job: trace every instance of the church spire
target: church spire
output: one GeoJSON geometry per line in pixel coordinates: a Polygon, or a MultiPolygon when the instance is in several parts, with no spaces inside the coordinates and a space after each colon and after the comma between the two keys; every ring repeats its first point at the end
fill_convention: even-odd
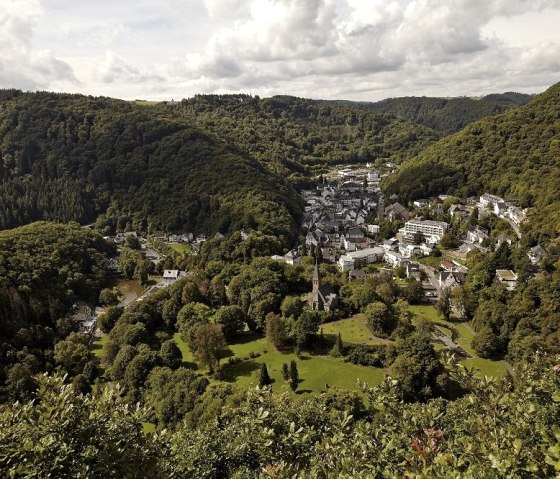
{"type": "Polygon", "coordinates": [[[320,277],[318,263],[316,260],[315,264],[313,278],[312,283],[313,281],[313,291],[318,291],[320,287],[320,277]]]}

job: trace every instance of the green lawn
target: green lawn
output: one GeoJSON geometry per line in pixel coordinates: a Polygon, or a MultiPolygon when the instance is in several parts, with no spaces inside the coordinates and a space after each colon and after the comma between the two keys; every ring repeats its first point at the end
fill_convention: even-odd
{"type": "Polygon", "coordinates": [[[351,318],[329,323],[322,325],[323,333],[326,335],[333,335],[332,339],[340,333],[343,341],[348,342],[362,344],[374,344],[378,343],[373,337],[372,333],[366,326],[363,321],[363,315],[359,314],[351,318]]]}
{"type": "MultiPolygon", "coordinates": [[[[478,357],[470,344],[474,334],[472,329],[468,323],[454,322],[448,322],[442,318],[433,306],[423,305],[417,306],[411,306],[410,309],[413,313],[416,320],[423,317],[432,321],[437,322],[455,329],[459,333],[459,338],[455,341],[473,357],[463,360],[463,364],[474,369],[481,374],[488,376],[499,377],[504,376],[507,372],[505,361],[495,361],[478,357]]],[[[451,336],[451,330],[445,327],[438,326],[436,327],[449,336],[451,336]]]]}
{"type": "Polygon", "coordinates": [[[167,243],[168,246],[175,251],[180,254],[183,254],[188,252],[192,252],[192,248],[191,245],[184,243],[167,243]]]}
{"type": "MultiPolygon", "coordinates": [[[[288,387],[281,375],[282,364],[296,359],[300,377],[300,383],[298,391],[309,392],[325,390],[326,384],[352,390],[358,390],[358,379],[372,386],[379,384],[384,379],[384,373],[382,369],[360,366],[345,362],[341,359],[328,356],[313,356],[306,352],[302,354],[302,359],[298,359],[292,352],[281,352],[274,349],[266,339],[257,337],[248,336],[235,344],[230,345],[228,357],[222,359],[225,375],[225,381],[233,383],[241,387],[251,387],[257,385],[259,372],[262,362],[266,363],[270,375],[274,382],[272,386],[274,391],[280,391],[288,387]],[[242,362],[228,364],[228,358],[241,358],[242,362]]],[[[183,361],[192,362],[192,356],[187,345],[182,341],[177,333],[174,338],[183,354],[183,361]]]]}
{"type": "Polygon", "coordinates": [[[93,346],[91,351],[93,355],[97,360],[101,360],[103,353],[105,347],[109,340],[109,339],[108,335],[104,335],[100,338],[93,342],[93,346]]]}

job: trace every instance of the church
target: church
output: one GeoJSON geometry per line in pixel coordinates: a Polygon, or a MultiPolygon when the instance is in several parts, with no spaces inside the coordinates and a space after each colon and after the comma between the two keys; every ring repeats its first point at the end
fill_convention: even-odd
{"type": "Polygon", "coordinates": [[[312,310],[325,311],[331,311],[337,306],[337,296],[332,287],[328,285],[321,285],[319,269],[317,262],[315,265],[313,277],[313,290],[308,296],[308,302],[309,306],[312,310]]]}

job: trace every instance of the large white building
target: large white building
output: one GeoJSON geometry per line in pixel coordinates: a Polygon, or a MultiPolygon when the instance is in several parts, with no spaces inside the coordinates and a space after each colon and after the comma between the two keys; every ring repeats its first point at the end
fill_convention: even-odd
{"type": "Polygon", "coordinates": [[[426,236],[437,236],[441,237],[447,231],[448,225],[446,222],[442,222],[429,220],[421,220],[413,219],[415,220],[410,220],[405,223],[405,235],[411,237],[416,233],[419,232],[423,233],[426,236]]]}
{"type": "Polygon", "coordinates": [[[383,260],[385,251],[380,247],[373,247],[349,253],[340,257],[339,262],[339,267],[343,272],[352,271],[372,263],[378,262],[383,260]]]}

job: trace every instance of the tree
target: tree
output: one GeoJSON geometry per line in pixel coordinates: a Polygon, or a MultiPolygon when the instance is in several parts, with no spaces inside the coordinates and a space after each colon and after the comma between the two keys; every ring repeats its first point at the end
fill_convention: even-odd
{"type": "Polygon", "coordinates": [[[304,307],[304,301],[298,296],[286,296],[282,302],[281,306],[281,310],[282,314],[285,318],[292,318],[296,319],[302,314],[304,307]]]}
{"type": "Polygon", "coordinates": [[[287,335],[285,322],[282,317],[276,314],[272,313],[268,313],[266,317],[266,336],[269,341],[277,348],[282,347],[285,343],[287,339],[287,335]]]}
{"type": "Polygon", "coordinates": [[[230,340],[243,331],[245,323],[245,315],[241,307],[234,305],[220,307],[214,317],[216,324],[220,325],[226,339],[230,340]]]}
{"type": "Polygon", "coordinates": [[[341,357],[345,354],[343,354],[344,350],[344,345],[341,336],[340,332],[339,332],[336,340],[332,348],[329,353],[331,356],[336,357],[341,357]]]}
{"type": "Polygon", "coordinates": [[[85,365],[82,373],[86,380],[91,384],[93,384],[93,383],[98,376],[99,373],[96,364],[92,361],[88,361],[85,365]]]}
{"type": "Polygon", "coordinates": [[[282,376],[285,381],[288,381],[290,376],[289,367],[287,363],[283,363],[282,366],[282,376]]]}
{"type": "Polygon", "coordinates": [[[103,333],[108,334],[113,328],[119,318],[122,314],[123,308],[116,306],[111,306],[101,313],[96,319],[96,325],[103,333]]]}
{"type": "Polygon", "coordinates": [[[272,384],[272,380],[270,377],[265,363],[262,363],[259,375],[259,387],[262,388],[271,384],[272,384]]]}
{"type": "Polygon", "coordinates": [[[409,304],[417,304],[421,303],[424,297],[424,292],[423,288],[422,283],[413,278],[408,281],[403,290],[403,296],[409,304]]]}
{"type": "Polygon", "coordinates": [[[381,302],[373,302],[365,308],[364,313],[368,321],[368,325],[374,334],[381,337],[386,337],[390,335],[396,324],[392,312],[387,305],[381,302]]]}
{"type": "Polygon", "coordinates": [[[133,278],[137,280],[142,286],[146,286],[148,283],[149,275],[151,268],[152,263],[149,260],[142,259],[137,262],[133,275],[133,278]]]}
{"type": "Polygon", "coordinates": [[[195,333],[198,327],[209,323],[213,315],[211,308],[202,303],[189,303],[182,307],[177,316],[177,325],[182,338],[192,350],[194,349],[195,337],[195,333]]]}
{"type": "Polygon", "coordinates": [[[168,367],[172,369],[176,369],[181,366],[182,362],[182,353],[174,340],[170,339],[162,343],[159,354],[163,365],[168,367]]]}
{"type": "Polygon", "coordinates": [[[69,337],[64,340],[60,341],[55,345],[54,354],[54,360],[60,365],[71,375],[76,375],[82,372],[89,358],[88,339],[85,335],[78,333],[72,333],[69,337]]]}
{"type": "Polygon", "coordinates": [[[193,353],[197,361],[208,368],[211,374],[215,371],[219,364],[219,361],[227,345],[224,336],[220,327],[214,324],[204,324],[197,327],[195,332],[194,349],[193,353]]]}
{"type": "Polygon", "coordinates": [[[99,303],[102,305],[112,306],[118,304],[119,301],[116,293],[113,289],[105,288],[101,290],[99,297],[99,303]]]}
{"type": "Polygon", "coordinates": [[[472,347],[480,357],[487,358],[494,358],[498,356],[500,352],[500,342],[498,337],[489,326],[485,326],[472,337],[472,347]]]}
{"type": "Polygon", "coordinates": [[[317,334],[322,317],[321,312],[306,310],[301,315],[298,320],[293,323],[293,329],[292,334],[297,346],[301,347],[307,343],[313,335],[317,334]]]}
{"type": "Polygon", "coordinates": [[[416,231],[413,236],[413,243],[414,245],[418,245],[422,244],[425,240],[425,237],[422,231],[416,231]]]}
{"type": "Polygon", "coordinates": [[[438,301],[436,304],[436,308],[440,314],[444,317],[444,319],[448,321],[450,319],[452,308],[451,296],[451,292],[450,288],[442,288],[438,301]]]}
{"type": "Polygon", "coordinates": [[[296,361],[293,359],[290,363],[289,372],[289,385],[293,392],[297,390],[299,383],[299,374],[296,361]]]}

